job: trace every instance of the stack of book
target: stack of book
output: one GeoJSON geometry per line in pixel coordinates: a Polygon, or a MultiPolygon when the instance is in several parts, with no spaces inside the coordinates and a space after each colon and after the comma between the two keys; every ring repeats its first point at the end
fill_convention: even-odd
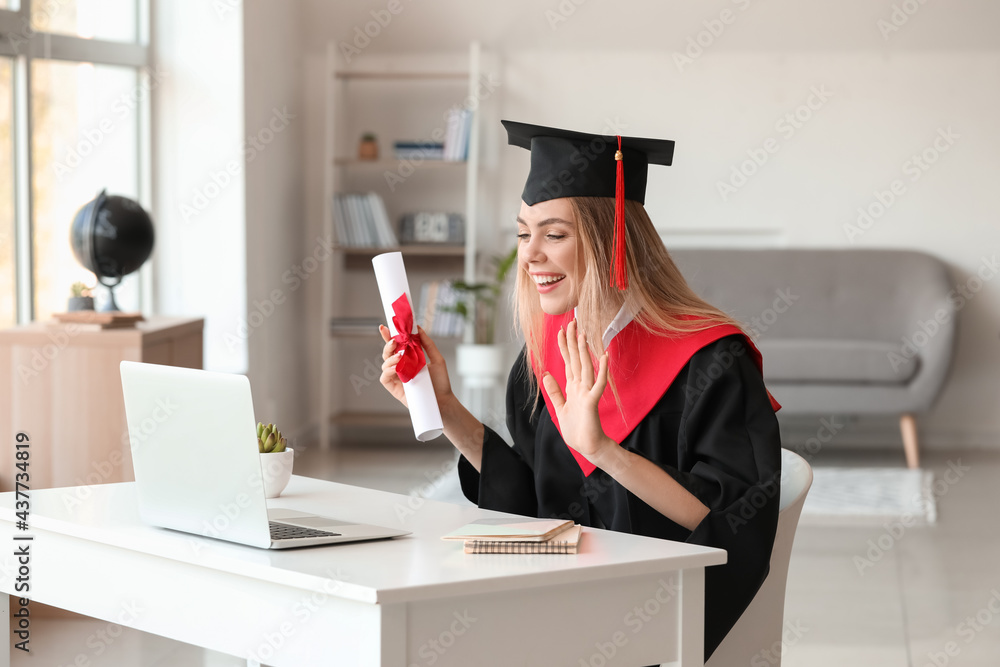
{"type": "Polygon", "coordinates": [[[464,328],[464,318],[458,313],[451,310],[459,301],[459,294],[451,280],[425,282],[422,286],[418,302],[417,319],[419,325],[431,336],[461,336],[464,328]]]}
{"type": "Polygon", "coordinates": [[[438,142],[400,140],[393,143],[395,158],[401,160],[440,160],[444,159],[445,151],[445,144],[438,142]]]}
{"type": "Polygon", "coordinates": [[[468,109],[456,108],[449,109],[446,115],[447,123],[445,129],[444,141],[440,142],[416,140],[398,140],[393,142],[394,157],[399,160],[410,160],[414,161],[429,160],[435,160],[459,162],[467,160],[472,117],[472,112],[468,109]]]}
{"type": "Polygon", "coordinates": [[[468,109],[452,108],[447,115],[447,123],[443,151],[443,159],[447,161],[463,161],[467,159],[472,116],[472,112],[468,109]]]}
{"type": "Polygon", "coordinates": [[[377,193],[371,192],[362,194],[334,194],[334,219],[338,245],[348,247],[398,247],[398,240],[389,220],[383,200],[377,193]]]}
{"type": "Polygon", "coordinates": [[[457,540],[464,541],[464,553],[571,554],[578,553],[582,527],[570,520],[552,519],[540,519],[522,517],[515,519],[481,519],[466,525],[442,537],[445,540],[457,540]]]}

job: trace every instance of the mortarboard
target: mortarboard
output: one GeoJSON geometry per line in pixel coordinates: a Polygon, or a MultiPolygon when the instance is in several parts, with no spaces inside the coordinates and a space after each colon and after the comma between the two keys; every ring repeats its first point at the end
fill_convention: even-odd
{"type": "Polygon", "coordinates": [[[612,271],[611,282],[621,290],[627,287],[624,242],[624,199],[644,203],[648,163],[671,166],[675,142],[668,140],[593,134],[503,120],[502,124],[508,133],[508,144],[529,149],[531,156],[530,170],[521,198],[530,207],[540,202],[563,197],[615,197],[616,201],[612,271]]]}

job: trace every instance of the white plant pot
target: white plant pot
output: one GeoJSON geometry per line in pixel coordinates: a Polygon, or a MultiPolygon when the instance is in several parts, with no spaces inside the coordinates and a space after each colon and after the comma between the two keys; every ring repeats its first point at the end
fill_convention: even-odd
{"type": "Polygon", "coordinates": [[[464,382],[464,387],[493,387],[497,385],[504,372],[503,363],[503,347],[496,345],[468,344],[459,344],[457,348],[457,372],[464,382]]]}
{"type": "Polygon", "coordinates": [[[294,450],[287,447],[284,451],[277,453],[260,453],[264,489],[266,498],[273,498],[278,497],[288,484],[293,471],[294,450]]]}

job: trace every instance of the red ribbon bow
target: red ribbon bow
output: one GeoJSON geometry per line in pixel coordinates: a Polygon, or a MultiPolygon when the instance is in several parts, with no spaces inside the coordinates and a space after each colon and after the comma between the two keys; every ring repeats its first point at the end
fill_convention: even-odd
{"type": "Polygon", "coordinates": [[[416,376],[425,365],[423,350],[417,334],[411,333],[414,324],[412,309],[405,293],[392,303],[394,315],[392,321],[398,333],[392,338],[398,345],[397,351],[402,351],[402,356],[396,367],[396,372],[402,382],[406,383],[416,376]]]}

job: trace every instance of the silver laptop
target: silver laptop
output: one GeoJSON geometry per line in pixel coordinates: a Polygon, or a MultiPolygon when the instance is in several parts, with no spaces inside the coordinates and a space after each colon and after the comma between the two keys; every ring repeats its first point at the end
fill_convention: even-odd
{"type": "Polygon", "coordinates": [[[148,524],[257,547],[275,549],[397,537],[410,532],[350,522],[286,509],[267,510],[259,452],[256,443],[256,425],[249,381],[246,376],[122,360],[120,368],[139,508],[142,520],[148,524]]]}

